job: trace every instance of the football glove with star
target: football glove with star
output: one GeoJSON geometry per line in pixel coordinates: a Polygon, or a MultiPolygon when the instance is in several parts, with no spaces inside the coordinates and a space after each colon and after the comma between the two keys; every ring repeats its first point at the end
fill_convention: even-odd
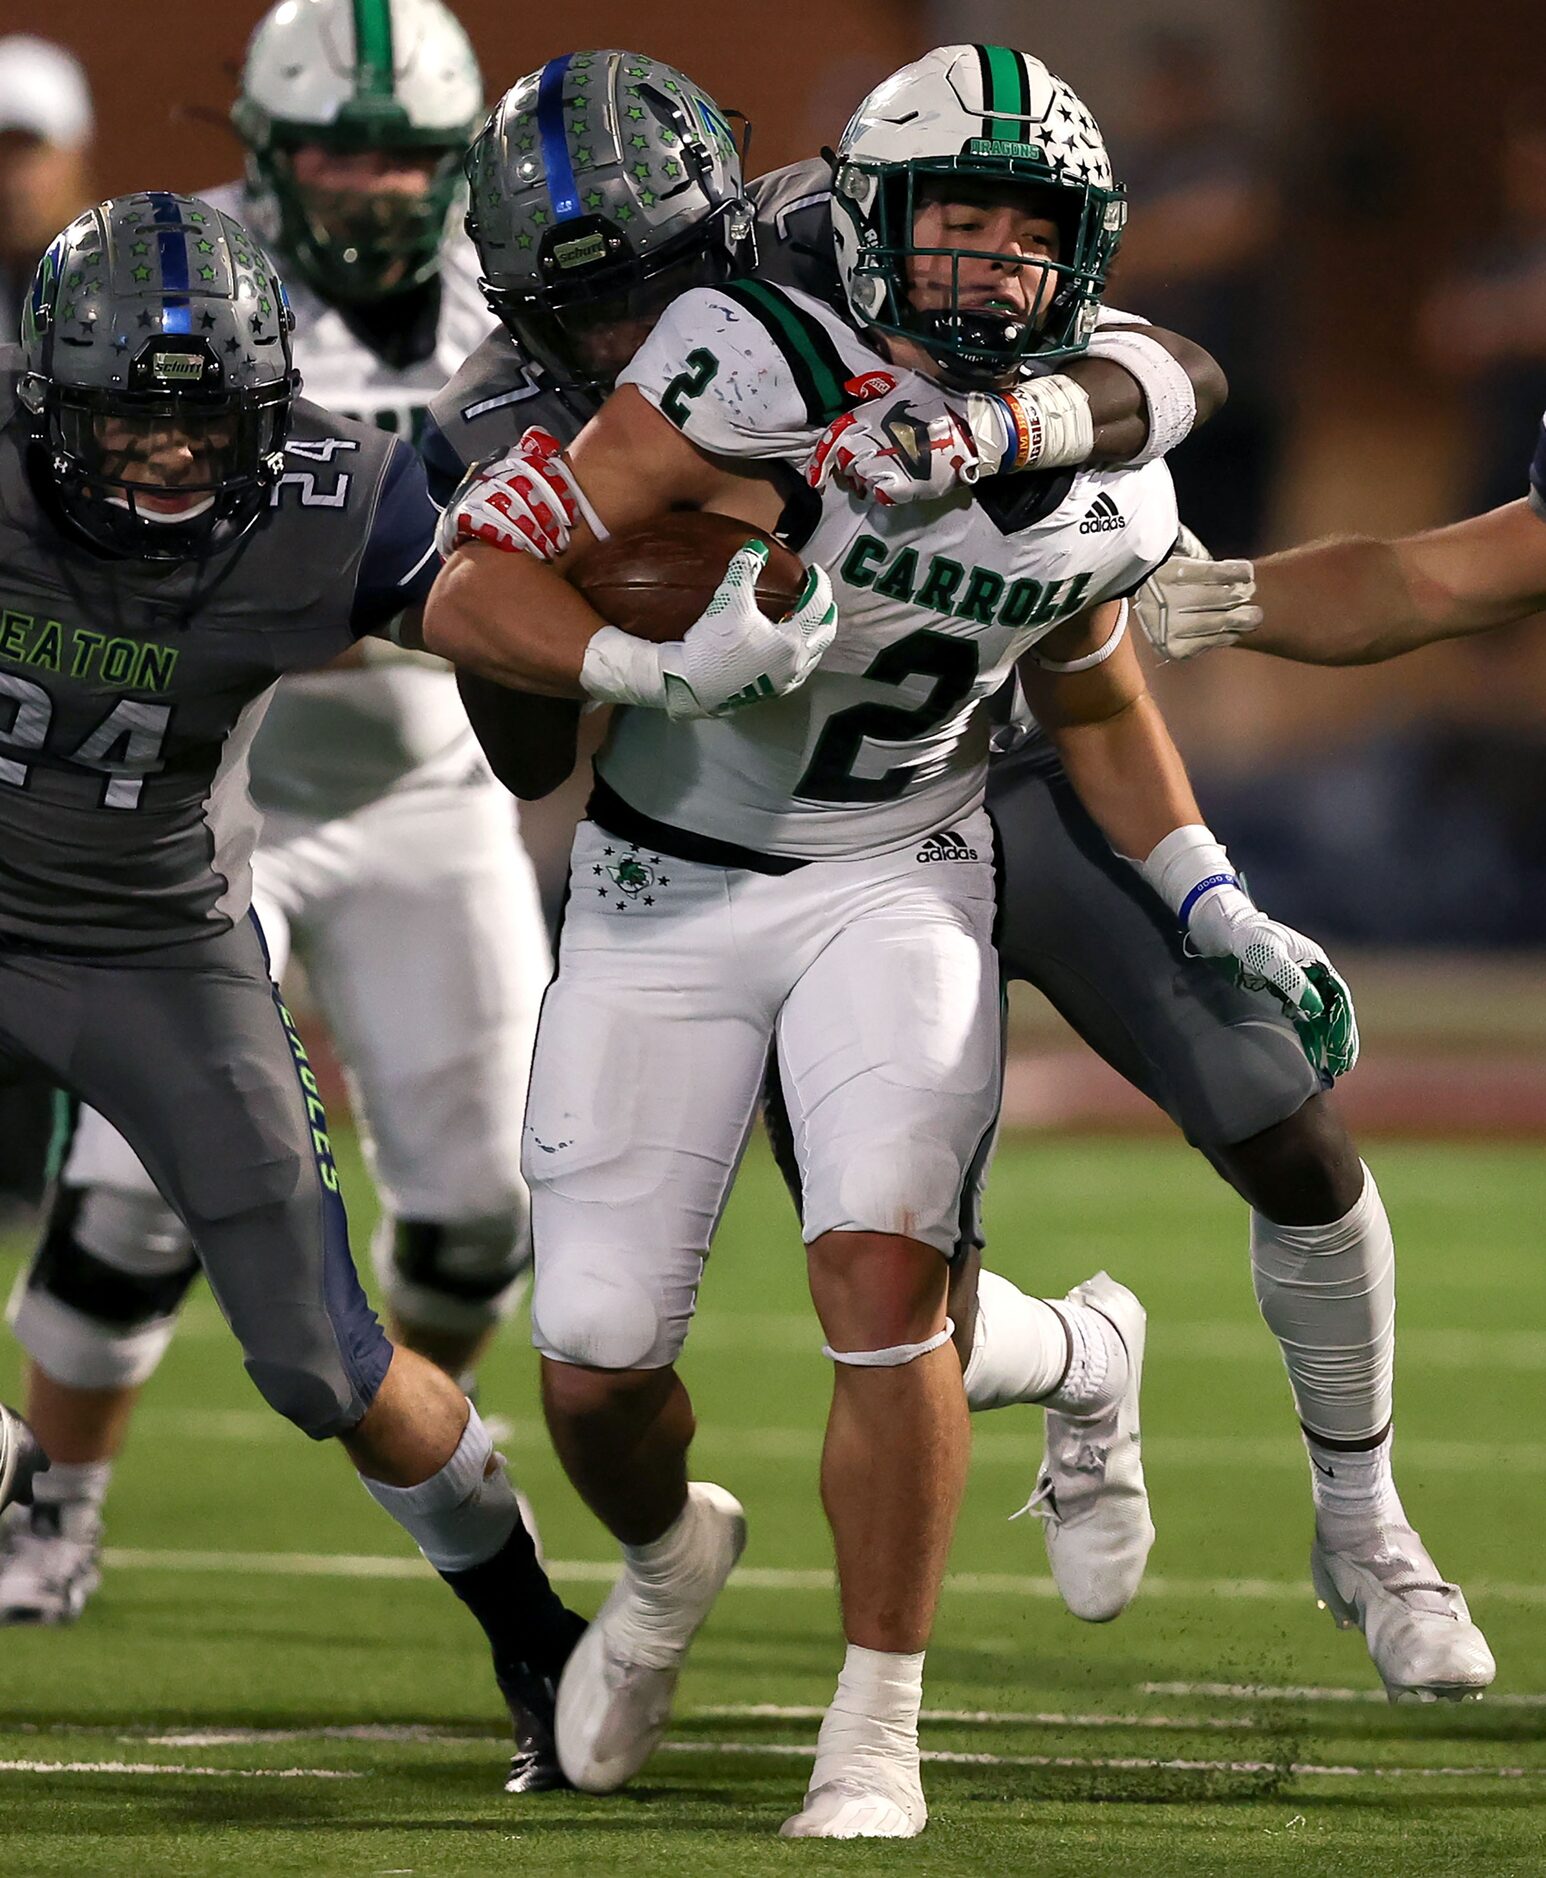
{"type": "Polygon", "coordinates": [[[767,698],[784,695],[803,684],[832,642],[838,615],[826,570],[812,565],[795,609],[783,620],[770,619],[758,606],[755,585],[768,557],[767,545],[753,540],[737,552],[704,612],[679,641],[659,646],[607,625],[589,640],[581,672],[581,687],[596,701],[662,708],[674,719],[722,717],[767,698]]]}
{"type": "Polygon", "coordinates": [[[1051,376],[1033,380],[1004,395],[974,393],[953,404],[921,377],[877,371],[865,375],[866,402],[836,419],[820,437],[805,465],[806,482],[818,490],[833,482],[882,507],[939,498],[1000,472],[1064,467],[1086,461],[1094,444],[1089,397],[1067,377],[1051,376]]]}
{"type": "Polygon", "coordinates": [[[1316,942],[1263,914],[1244,891],[1224,849],[1204,826],[1178,828],[1160,842],[1141,867],[1143,875],[1177,915],[1189,950],[1216,963],[1239,987],[1273,996],[1293,1021],[1311,1066],[1329,1083],[1355,1066],[1359,1050],[1357,1022],[1349,989],[1316,942]]]}

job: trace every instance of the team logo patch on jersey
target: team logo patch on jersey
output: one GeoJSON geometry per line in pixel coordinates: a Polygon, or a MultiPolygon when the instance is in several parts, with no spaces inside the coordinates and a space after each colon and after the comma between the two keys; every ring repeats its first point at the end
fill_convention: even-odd
{"type": "Polygon", "coordinates": [[[610,846],[603,847],[603,859],[591,865],[591,873],[597,883],[595,891],[603,900],[611,899],[615,910],[627,912],[634,905],[655,906],[659,889],[669,885],[669,877],[661,873],[662,857],[658,854],[647,854],[633,844],[625,852],[610,846]]]}
{"type": "Polygon", "coordinates": [[[1126,527],[1126,520],[1109,494],[1102,492],[1095,499],[1079,526],[1079,532],[1086,535],[1101,532],[1112,532],[1126,527]]]}
{"type": "Polygon", "coordinates": [[[968,845],[955,830],[948,829],[928,836],[924,839],[915,857],[919,863],[976,861],[979,857],[977,849],[968,845]]]}

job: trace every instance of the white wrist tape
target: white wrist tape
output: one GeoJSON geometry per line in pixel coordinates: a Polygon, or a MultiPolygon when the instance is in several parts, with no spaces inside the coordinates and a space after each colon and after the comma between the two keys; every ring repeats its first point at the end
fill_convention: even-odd
{"type": "Polygon", "coordinates": [[[588,642],[579,680],[587,696],[598,702],[664,708],[665,690],[660,647],[610,626],[603,626],[588,642]]]}
{"type": "Polygon", "coordinates": [[[848,1366],[861,1367],[897,1367],[904,1366],[940,1348],[952,1338],[955,1330],[954,1321],[947,1317],[943,1329],[930,1338],[918,1343],[897,1345],[875,1351],[841,1352],[824,1343],[821,1353],[831,1360],[848,1366]]]}
{"type": "Polygon", "coordinates": [[[1244,895],[1226,850],[1205,825],[1191,824],[1177,828],[1160,841],[1138,868],[1145,880],[1173,912],[1184,929],[1197,903],[1208,893],[1227,888],[1244,895]]]}
{"type": "Polygon", "coordinates": [[[1056,661],[1039,656],[1033,648],[1027,656],[1044,669],[1057,674],[1071,674],[1091,669],[1106,661],[1117,649],[1127,632],[1129,620],[1129,604],[1124,600],[1120,605],[1118,619],[1106,641],[1093,652],[1070,661],[1056,661]]]}
{"type": "Polygon", "coordinates": [[[1162,345],[1137,327],[1098,326],[1090,344],[1089,355],[1120,365],[1136,380],[1143,394],[1148,414],[1148,436],[1141,450],[1128,461],[1135,466],[1164,457],[1190,433],[1196,418],[1195,390],[1185,369],[1162,345]]]}
{"type": "Polygon", "coordinates": [[[1026,380],[1012,391],[988,396],[976,394],[968,400],[968,422],[983,458],[984,472],[1016,473],[1029,470],[1045,471],[1087,463],[1094,448],[1094,424],[1088,394],[1074,380],[1059,374],[1026,380]]]}

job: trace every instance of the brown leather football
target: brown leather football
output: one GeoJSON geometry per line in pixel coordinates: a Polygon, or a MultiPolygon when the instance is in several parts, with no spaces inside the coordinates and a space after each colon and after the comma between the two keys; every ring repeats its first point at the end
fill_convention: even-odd
{"type": "Polygon", "coordinates": [[[704,612],[735,553],[750,539],[762,540],[771,551],[755,589],[759,605],[768,616],[780,619],[792,611],[804,586],[806,571],[799,558],[767,532],[731,517],[704,511],[679,511],[627,528],[592,546],[570,573],[571,582],[608,622],[634,635],[659,644],[679,640],[704,612]]]}

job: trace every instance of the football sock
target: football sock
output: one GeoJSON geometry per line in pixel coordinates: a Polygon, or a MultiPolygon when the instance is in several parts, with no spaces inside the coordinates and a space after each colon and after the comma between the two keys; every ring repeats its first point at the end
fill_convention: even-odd
{"type": "Polygon", "coordinates": [[[1372,1446],[1355,1449],[1327,1445],[1306,1432],[1304,1437],[1311,1468],[1311,1482],[1318,1527],[1324,1538],[1334,1539],[1352,1529],[1365,1529],[1371,1525],[1406,1525],[1406,1519],[1394,1482],[1392,1468],[1392,1436],[1388,1427],[1382,1439],[1372,1446]]]}
{"type": "Polygon", "coordinates": [[[849,1643],[834,1698],[821,1724],[810,1791],[839,1775],[853,1775],[856,1762],[872,1761],[895,1768],[898,1764],[916,1771],[918,1756],[918,1722],[921,1705],[924,1652],[894,1653],[873,1650],[849,1643]]]}
{"type": "Polygon", "coordinates": [[[106,1460],[90,1463],[68,1464],[53,1462],[47,1472],[36,1476],[33,1489],[35,1503],[59,1505],[64,1504],[86,1504],[97,1510],[102,1506],[113,1469],[113,1461],[106,1460]]]}
{"type": "Polygon", "coordinates": [[[681,1595],[690,1587],[699,1549],[697,1509],[690,1498],[675,1521],[654,1541],[622,1547],[622,1556],[638,1591],[629,1613],[633,1644],[641,1647],[640,1660],[649,1662],[652,1646],[658,1646],[660,1668],[669,1665],[686,1645],[703,1614],[699,1601],[681,1595]]]}
{"type": "Polygon", "coordinates": [[[538,1560],[532,1540],[521,1521],[514,1492],[475,1408],[456,1449],[440,1471],[415,1487],[397,1488],[361,1477],[369,1493],[400,1523],[483,1627],[492,1647],[497,1672],[505,1673],[527,1665],[544,1674],[556,1672],[566,1659],[575,1637],[577,1620],[561,1604],[538,1560]]]}
{"type": "Polygon", "coordinates": [[[1062,1310],[1072,1313],[1079,1307],[1054,1308],[1042,1300],[1026,1295],[998,1274],[985,1270],[979,1274],[976,1315],[970,1357],[962,1377],[969,1407],[975,1412],[1016,1404],[1040,1402],[1058,1387],[1070,1365],[1072,1338],[1062,1310]]]}
{"type": "Polygon", "coordinates": [[[1364,1188],[1356,1205],[1339,1220],[1316,1226],[1281,1226],[1252,1213],[1251,1257],[1255,1290],[1262,1316],[1279,1341],[1303,1430],[1335,1447],[1378,1441],[1391,1419],[1395,1307],[1394,1251],[1390,1227],[1374,1180],[1365,1167],[1364,1188]]]}

